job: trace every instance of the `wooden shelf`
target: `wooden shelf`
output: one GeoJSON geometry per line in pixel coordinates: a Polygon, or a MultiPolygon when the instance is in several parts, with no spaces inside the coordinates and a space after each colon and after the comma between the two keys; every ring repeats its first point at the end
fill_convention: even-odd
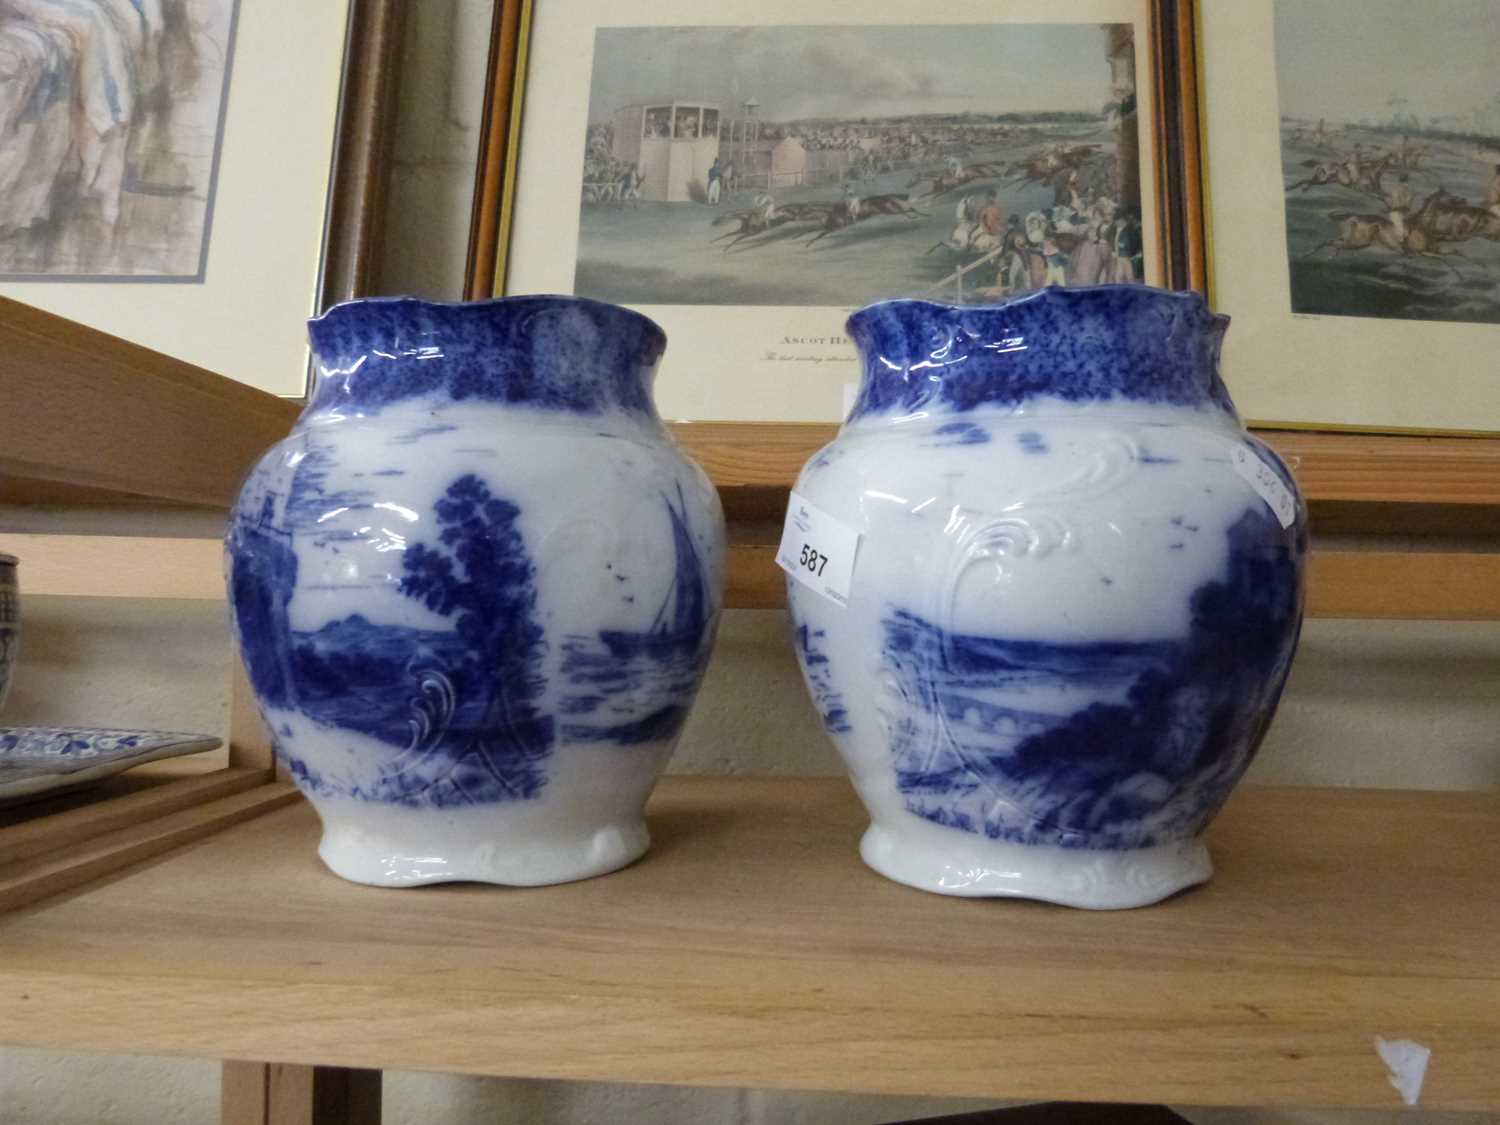
{"type": "MultiPolygon", "coordinates": [[[[284,436],[299,411],[295,404],[129,342],[8,299],[0,298],[0,385],[25,389],[9,395],[0,416],[0,476],[146,495],[187,503],[228,505],[248,469],[267,447],[284,436]]],[[[11,499],[25,498],[12,484],[11,499]]]]}
{"type": "Polygon", "coordinates": [[[1210,837],[1219,871],[1214,883],[1147,910],[1101,915],[1030,903],[946,899],[899,887],[867,871],[854,853],[864,816],[842,780],[667,779],[651,804],[654,851],[631,869],[579,885],[521,890],[456,885],[398,892],[357,887],[332,877],[316,860],[317,818],[302,802],[233,826],[155,861],[0,918],[0,1041],[23,1045],[556,1078],[956,1095],[1217,1104],[1398,1106],[1374,1046],[1375,1036],[1412,1038],[1432,1048],[1424,1108],[1500,1109],[1500,871],[1491,858],[1500,830],[1500,794],[1248,789],[1234,798],[1210,837]]]}
{"type": "MultiPolygon", "coordinates": [[[[1307,499],[1312,502],[1359,502],[1500,505],[1500,439],[1367,435],[1289,431],[1260,430],[1256,433],[1288,460],[1307,499]]],[[[675,437],[705,468],[721,489],[787,489],[794,482],[804,462],[838,433],[834,424],[764,424],[693,422],[674,425],[675,437]]]]}
{"type": "MultiPolygon", "coordinates": [[[[1411,551],[1319,550],[1315,548],[1308,559],[1306,612],[1309,617],[1373,619],[1500,620],[1500,553],[1411,551]]],[[[732,545],[728,553],[725,603],[732,608],[781,609],[786,605],[786,575],[775,562],[776,545],[745,543],[732,545]]]]}

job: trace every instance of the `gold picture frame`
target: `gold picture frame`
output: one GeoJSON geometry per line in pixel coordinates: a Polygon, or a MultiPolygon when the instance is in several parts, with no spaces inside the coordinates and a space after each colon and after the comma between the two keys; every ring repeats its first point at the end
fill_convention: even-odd
{"type": "MultiPolygon", "coordinates": [[[[1235,318],[1224,348],[1224,375],[1239,406],[1255,427],[1346,433],[1495,438],[1500,435],[1500,383],[1487,378],[1476,358],[1500,340],[1500,325],[1363,315],[1354,281],[1341,302],[1326,277],[1336,266],[1358,280],[1386,272],[1397,285],[1410,267],[1446,277],[1436,258],[1374,242],[1356,250],[1340,249],[1340,222],[1381,218],[1385,205],[1367,185],[1339,184],[1339,169],[1328,183],[1316,183],[1350,146],[1373,140],[1372,150],[1403,143],[1382,123],[1328,123],[1327,161],[1299,136],[1298,103],[1282,105],[1277,84],[1298,79],[1296,59],[1277,65],[1276,12],[1315,13],[1322,0],[1187,0],[1178,41],[1196,57],[1183,107],[1196,119],[1197,144],[1188,159],[1197,162],[1203,251],[1195,270],[1211,303],[1235,318]],[[1305,279],[1310,265],[1322,266],[1321,290],[1305,279]]],[[[1358,44],[1350,40],[1339,52],[1317,51],[1318,59],[1359,56],[1358,44]]],[[[1298,42],[1308,37],[1303,28],[1283,32],[1298,42]]],[[[1360,26],[1383,26],[1374,16],[1360,26]]]]}

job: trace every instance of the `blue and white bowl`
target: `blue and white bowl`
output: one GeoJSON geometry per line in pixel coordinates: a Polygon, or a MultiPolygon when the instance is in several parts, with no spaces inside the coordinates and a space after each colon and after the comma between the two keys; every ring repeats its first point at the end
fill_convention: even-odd
{"type": "Polygon", "coordinates": [[[527,886],[582,878],[619,868],[647,850],[643,804],[674,747],[711,651],[722,598],[725,534],[717,494],[704,473],[676,448],[653,408],[650,386],[666,339],[654,321],[623,308],[569,297],[521,297],[462,305],[382,298],[338,305],[309,326],[319,379],[298,425],[253,470],[233,512],[227,541],[231,603],[245,664],[279,754],[324,821],[321,856],[336,873],[358,882],[395,886],[463,879],[527,886]]]}
{"type": "Polygon", "coordinates": [[[897,881],[948,895],[1030,897],[1098,909],[1144,905],[1208,878],[1212,867],[1201,834],[1252,759],[1272,716],[1293,656],[1301,621],[1306,518],[1290,474],[1272,451],[1244,430],[1216,369],[1226,319],[1211,314],[1200,296],[1133,286],[1045,290],[996,307],[959,307],[909,300],[870,305],[848,320],[865,365],[860,394],[837,440],[809,460],[796,486],[800,495],[861,535],[847,608],[789,581],[799,657],[812,695],[872,817],[861,851],[870,866],[897,881]]]}

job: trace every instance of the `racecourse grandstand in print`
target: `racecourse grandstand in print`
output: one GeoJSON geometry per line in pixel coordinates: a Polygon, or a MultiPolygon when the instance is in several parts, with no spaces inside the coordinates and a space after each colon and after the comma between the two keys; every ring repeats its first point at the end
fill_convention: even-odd
{"type": "Polygon", "coordinates": [[[93,280],[134,279],[201,281],[206,259],[215,171],[235,17],[235,0],[0,0],[0,278],[93,280]]]}
{"type": "Polygon", "coordinates": [[[1147,269],[1142,231],[1134,35],[1129,24],[1000,24],[992,25],[600,28],[596,33],[582,180],[575,293],[630,304],[849,306],[902,295],[989,301],[1049,285],[1143,280],[1147,269]]]}

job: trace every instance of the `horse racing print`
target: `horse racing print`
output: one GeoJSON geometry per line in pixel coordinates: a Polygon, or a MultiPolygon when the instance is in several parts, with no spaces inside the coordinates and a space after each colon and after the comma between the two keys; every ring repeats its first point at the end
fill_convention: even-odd
{"type": "Polygon", "coordinates": [[[842,419],[860,376],[858,354],[842,329],[849,310],[895,297],[984,305],[1043,288],[1118,282],[1163,285],[1170,279],[1167,150],[1163,126],[1165,34],[1149,0],[949,0],[923,7],[902,0],[572,0],[532,7],[512,189],[503,199],[493,287],[499,293],[570,293],[639,308],[661,324],[670,340],[654,389],[660,411],[676,419],[776,422],[842,419]]]}
{"type": "Polygon", "coordinates": [[[630,305],[849,306],[900,296],[989,302],[1042,287],[1145,280],[1147,247],[1143,232],[1133,24],[1059,23],[599,27],[595,30],[579,202],[574,292],[630,305]]]}
{"type": "Polygon", "coordinates": [[[1362,0],[1356,7],[1328,0],[1275,0],[1274,20],[1291,305],[1293,313],[1500,324],[1500,87],[1495,80],[1500,51],[1500,6],[1491,0],[1362,0]]]}

